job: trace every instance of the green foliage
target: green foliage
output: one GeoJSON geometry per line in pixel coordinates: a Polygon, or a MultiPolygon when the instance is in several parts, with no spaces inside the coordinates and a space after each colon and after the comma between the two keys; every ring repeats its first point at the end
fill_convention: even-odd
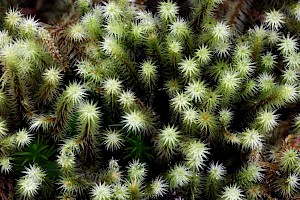
{"type": "Polygon", "coordinates": [[[36,138],[29,146],[25,148],[21,151],[14,154],[13,157],[16,166],[15,166],[17,170],[21,170],[25,168],[23,167],[31,165],[36,164],[40,166],[47,171],[49,177],[53,179],[58,177],[57,172],[57,166],[55,161],[55,157],[56,149],[55,145],[50,145],[50,141],[48,140],[43,139],[43,137],[38,134],[36,138]]]}
{"type": "Polygon", "coordinates": [[[153,148],[146,143],[142,137],[141,134],[137,135],[133,135],[133,134],[129,132],[129,133],[125,138],[128,144],[126,145],[125,150],[126,156],[123,158],[129,159],[127,158],[134,159],[139,159],[143,161],[145,160],[150,161],[154,158],[153,153],[152,155],[153,148]]]}

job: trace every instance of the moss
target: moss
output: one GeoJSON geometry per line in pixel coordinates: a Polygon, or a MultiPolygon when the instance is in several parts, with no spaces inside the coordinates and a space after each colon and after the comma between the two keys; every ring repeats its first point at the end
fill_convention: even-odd
{"type": "Polygon", "coordinates": [[[299,199],[299,145],[299,85],[299,22],[298,3],[291,1],[280,5],[264,1],[259,9],[256,1],[205,0],[201,1],[193,0],[186,2],[159,1],[151,12],[136,6],[141,2],[132,3],[126,0],[112,0],[97,4],[87,0],[74,1],[68,17],[62,18],[62,22],[53,26],[42,23],[35,18],[26,16],[16,9],[8,9],[3,17],[0,35],[0,64],[1,68],[0,91],[0,174],[15,179],[14,186],[17,192],[0,187],[0,196],[14,196],[21,199],[162,199],[224,199],[228,200],[251,199],[299,199]],[[37,144],[41,135],[44,142],[37,144]]]}

